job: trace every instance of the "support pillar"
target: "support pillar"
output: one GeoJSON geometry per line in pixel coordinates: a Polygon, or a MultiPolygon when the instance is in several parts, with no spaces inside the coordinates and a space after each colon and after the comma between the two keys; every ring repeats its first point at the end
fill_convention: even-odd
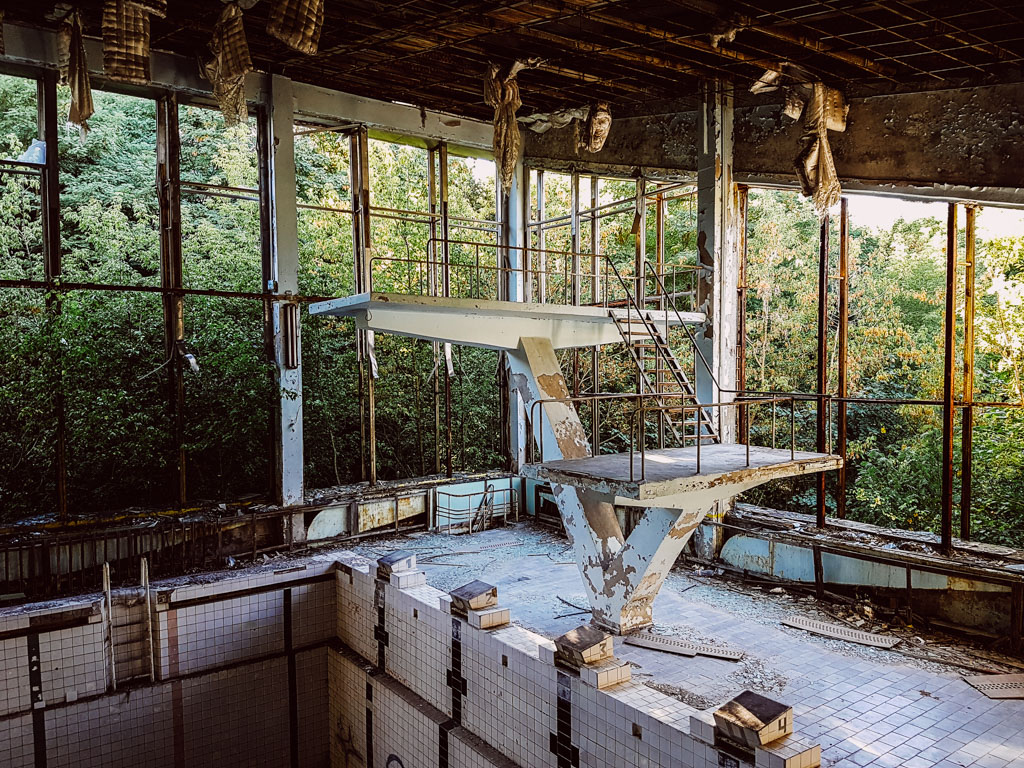
{"type": "MultiPolygon", "coordinates": [[[[827,404],[824,397],[827,387],[828,356],[827,351],[828,327],[828,292],[829,282],[830,216],[826,213],[820,220],[819,247],[818,322],[817,349],[817,377],[816,391],[819,396],[816,411],[816,451],[823,453],[827,453],[827,404]]],[[[826,528],[826,475],[820,472],[816,477],[816,523],[818,528],[826,528]]]]}
{"type": "MultiPolygon", "coordinates": [[[[697,310],[705,313],[705,322],[694,331],[699,353],[695,365],[695,388],[698,402],[717,402],[731,400],[737,383],[737,335],[740,229],[742,225],[740,191],[733,179],[733,95],[731,85],[706,80],[701,87],[701,105],[698,117],[697,158],[697,218],[698,274],[696,290],[697,310]]],[[[715,557],[723,542],[722,526],[704,526],[699,542],[698,556],[708,559],[715,557]]],[[[736,442],[737,419],[725,409],[719,408],[713,411],[718,433],[723,443],[736,442]]],[[[710,520],[720,523],[731,500],[725,500],[709,513],[710,520]]]]}
{"type": "MultiPolygon", "coordinates": [[[[528,279],[529,261],[527,224],[528,212],[526,205],[528,198],[529,176],[521,161],[517,164],[511,189],[507,193],[501,193],[502,225],[501,229],[502,245],[507,254],[506,261],[509,270],[505,277],[507,301],[520,302],[528,301],[529,283],[528,279]]],[[[517,473],[526,460],[527,434],[526,413],[520,393],[510,383],[510,377],[506,377],[507,394],[506,401],[508,424],[508,448],[511,472],[517,473]]]]}
{"type": "MultiPolygon", "coordinates": [[[[62,312],[62,293],[54,289],[62,277],[62,253],[61,246],[59,177],[57,72],[48,69],[37,82],[39,137],[46,145],[45,166],[41,185],[43,214],[44,276],[49,288],[46,302],[48,322],[57,323],[62,312]]],[[[55,442],[55,485],[59,520],[65,521],[68,515],[67,470],[67,432],[63,369],[63,346],[57,345],[50,368],[55,372],[53,384],[52,401],[56,425],[55,442]]]]}
{"type": "MultiPolygon", "coordinates": [[[[294,111],[293,87],[290,79],[273,74],[270,80],[268,123],[270,241],[270,270],[265,289],[281,298],[272,301],[273,344],[278,388],[277,451],[276,470],[280,504],[284,507],[303,503],[303,453],[301,351],[299,305],[293,298],[298,296],[298,250],[296,186],[293,131],[294,111]]],[[[296,542],[305,540],[303,513],[295,513],[287,522],[286,540],[296,542]]]]}
{"type": "Polygon", "coordinates": [[[955,202],[948,205],[944,334],[944,361],[942,423],[942,476],[940,522],[942,552],[948,555],[952,553],[952,528],[954,485],[954,469],[955,387],[954,382],[956,362],[955,357],[956,268],[957,254],[957,206],[955,202]]]}
{"type": "MultiPolygon", "coordinates": [[[[740,190],[733,180],[733,98],[731,86],[709,81],[702,84],[702,102],[698,122],[697,191],[698,265],[701,269],[697,285],[697,309],[706,314],[706,320],[696,331],[697,344],[707,365],[698,358],[696,369],[696,391],[699,402],[714,402],[730,399],[736,386],[736,328],[739,276],[739,252],[741,217],[740,190]]],[[[717,427],[723,442],[735,442],[737,421],[718,408],[719,414],[717,427]]]]}
{"type": "Polygon", "coordinates": [[[975,311],[975,266],[976,255],[975,232],[976,206],[967,206],[965,228],[966,241],[965,258],[964,323],[964,344],[963,359],[964,369],[962,399],[964,406],[962,410],[961,471],[960,538],[966,541],[971,537],[972,477],[973,471],[974,381],[975,333],[974,321],[975,311]]]}
{"type": "MultiPolygon", "coordinates": [[[[583,489],[555,483],[552,488],[588,594],[595,624],[617,633],[630,632],[652,623],[652,604],[667,574],[710,504],[705,496],[686,508],[641,507],[639,519],[628,537],[624,536],[617,516],[613,497],[583,489]]],[[[591,450],[585,429],[571,403],[542,401],[567,399],[569,392],[550,338],[522,338],[518,350],[509,354],[512,381],[534,417],[534,432],[544,452],[541,461],[590,457],[591,450]]]]}
{"type": "Polygon", "coordinates": [[[186,455],[184,445],[184,428],[185,394],[183,373],[184,335],[184,295],[176,292],[183,288],[183,269],[181,243],[180,193],[180,136],[178,120],[178,104],[174,95],[167,95],[157,102],[157,178],[160,207],[160,233],[161,279],[164,326],[164,348],[167,365],[168,404],[173,426],[174,483],[178,508],[182,509],[186,504],[187,490],[186,455]]]}
{"type": "Polygon", "coordinates": [[[839,400],[837,408],[837,452],[843,457],[843,465],[838,469],[837,482],[837,516],[841,519],[846,518],[847,474],[847,404],[844,400],[848,397],[849,368],[848,361],[849,311],[849,221],[848,198],[842,197],[841,202],[839,267],[839,322],[837,343],[838,373],[838,394],[839,400]]]}

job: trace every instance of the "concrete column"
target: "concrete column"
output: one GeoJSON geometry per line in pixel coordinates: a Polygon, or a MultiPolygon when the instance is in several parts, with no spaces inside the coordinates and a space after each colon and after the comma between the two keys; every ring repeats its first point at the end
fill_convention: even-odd
{"type": "MultiPolygon", "coordinates": [[[[696,382],[698,398],[704,403],[732,399],[731,394],[719,392],[714,380],[726,391],[736,387],[736,325],[738,316],[737,291],[739,277],[740,193],[733,179],[733,99],[731,87],[718,83],[707,82],[702,85],[702,103],[698,121],[697,215],[699,264],[702,269],[697,290],[698,309],[707,315],[706,322],[696,330],[698,346],[712,372],[698,360],[696,382]]],[[[726,411],[716,418],[723,442],[733,442],[735,438],[735,419],[726,411]]]]}
{"type": "MultiPolygon", "coordinates": [[[[615,633],[624,633],[652,624],[652,604],[668,572],[703,516],[702,511],[714,503],[707,494],[697,494],[693,504],[687,503],[679,508],[641,507],[641,516],[627,538],[624,534],[616,513],[614,496],[594,488],[575,487],[553,483],[552,489],[589,597],[595,623],[615,633]]],[[[542,460],[578,459],[592,456],[587,434],[571,403],[544,401],[565,399],[569,393],[555,352],[548,338],[522,338],[518,350],[509,353],[512,383],[534,415],[534,429],[543,450],[542,460]]]]}
{"type": "MultiPolygon", "coordinates": [[[[733,395],[726,390],[736,389],[736,377],[739,267],[742,220],[739,189],[733,180],[733,96],[731,86],[716,82],[703,82],[701,92],[701,105],[698,116],[697,165],[697,196],[698,258],[701,269],[697,289],[698,309],[706,314],[706,320],[696,331],[695,336],[704,361],[698,358],[696,366],[696,391],[700,402],[732,401],[733,395]]],[[[695,542],[699,556],[709,560],[715,557],[721,545],[722,527],[705,525],[695,542]]],[[[735,415],[719,407],[712,413],[722,442],[736,442],[735,415]]],[[[720,522],[730,501],[718,502],[708,513],[709,520],[720,522]]]]}
{"type": "MultiPolygon", "coordinates": [[[[526,270],[528,266],[528,254],[525,249],[528,244],[527,226],[528,212],[525,207],[526,197],[523,192],[524,184],[528,189],[529,181],[528,175],[521,161],[517,164],[512,186],[503,205],[502,235],[505,245],[509,246],[508,261],[511,271],[507,283],[508,301],[527,302],[526,270]]],[[[527,434],[525,409],[522,398],[517,389],[509,384],[507,401],[509,430],[509,453],[512,463],[511,471],[517,472],[526,461],[527,434]]]]}
{"type": "MultiPolygon", "coordinates": [[[[276,468],[280,493],[279,504],[286,506],[303,502],[303,455],[301,350],[299,306],[286,298],[298,294],[298,260],[296,186],[293,131],[294,99],[291,79],[275,75],[270,78],[268,125],[271,280],[273,285],[267,287],[284,298],[273,302],[273,328],[277,383],[279,391],[276,468]]],[[[305,540],[303,514],[297,513],[289,521],[292,541],[305,540]]]]}

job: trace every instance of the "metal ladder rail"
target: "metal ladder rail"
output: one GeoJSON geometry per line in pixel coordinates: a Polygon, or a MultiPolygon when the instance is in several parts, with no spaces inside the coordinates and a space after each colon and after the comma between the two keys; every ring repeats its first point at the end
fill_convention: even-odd
{"type": "MultiPolygon", "coordinates": [[[[634,363],[634,364],[649,392],[656,395],[667,394],[659,391],[650,377],[650,372],[644,365],[642,358],[637,355],[635,336],[635,332],[623,326],[633,326],[628,315],[625,323],[615,315],[613,310],[609,310],[609,315],[619,332],[634,363]]],[[[674,421],[669,420],[669,425],[676,439],[682,442],[683,436],[679,432],[674,421]]],[[[657,397],[658,406],[666,407],[666,402],[662,397],[657,397]]],[[[652,338],[649,332],[642,334],[642,338],[652,338]]]]}
{"type": "MultiPolygon", "coordinates": [[[[663,370],[671,374],[680,391],[693,397],[696,403],[696,392],[692,383],[686,374],[667,341],[658,328],[656,322],[651,318],[650,325],[653,329],[652,338],[654,345],[664,360],[666,366],[663,370]]],[[[711,415],[706,409],[702,408],[701,423],[701,439],[710,438],[719,443],[719,437],[713,423],[711,415]]],[[[684,426],[696,426],[697,421],[695,418],[692,422],[687,421],[684,426]]]]}
{"type": "MultiPolygon", "coordinates": [[[[716,390],[721,391],[721,386],[713,372],[690,329],[684,321],[674,300],[669,300],[665,302],[675,315],[679,324],[683,329],[695,354],[695,366],[698,359],[704,366],[716,390]]],[[[659,290],[661,298],[669,295],[662,279],[652,264],[645,258],[644,263],[645,274],[649,271],[659,290]]],[[[720,438],[713,426],[714,422],[705,409],[702,419],[711,429],[715,436],[715,441],[720,443],[720,438]]],[[[690,382],[690,390],[696,399],[696,387],[690,382]]],[[[676,359],[673,352],[672,357],[676,359]]]]}

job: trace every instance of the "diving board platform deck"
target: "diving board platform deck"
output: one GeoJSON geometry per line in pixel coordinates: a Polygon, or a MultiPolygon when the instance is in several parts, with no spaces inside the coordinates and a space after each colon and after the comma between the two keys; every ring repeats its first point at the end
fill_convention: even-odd
{"type": "Polygon", "coordinates": [[[523,475],[537,480],[571,486],[615,498],[616,503],[636,506],[638,501],[648,505],[663,506],[668,499],[675,499],[687,494],[723,496],[731,496],[770,480],[832,470],[843,466],[839,455],[798,451],[750,446],[748,467],[745,444],[705,444],[700,449],[701,467],[697,473],[697,446],[646,451],[644,463],[644,479],[641,479],[641,454],[633,453],[633,480],[630,479],[630,454],[624,453],[530,464],[522,468],[523,475]]]}
{"type": "MultiPolygon", "coordinates": [[[[372,292],[311,304],[309,311],[315,315],[353,317],[359,329],[393,334],[433,341],[501,350],[517,350],[521,338],[540,337],[550,339],[555,349],[588,347],[622,342],[622,337],[610,313],[622,320],[629,320],[628,310],[598,306],[579,306],[410,295],[372,292]]],[[[687,324],[701,324],[706,319],[703,312],[676,313],[659,310],[645,310],[660,328],[678,326],[680,317],[687,324]]]]}

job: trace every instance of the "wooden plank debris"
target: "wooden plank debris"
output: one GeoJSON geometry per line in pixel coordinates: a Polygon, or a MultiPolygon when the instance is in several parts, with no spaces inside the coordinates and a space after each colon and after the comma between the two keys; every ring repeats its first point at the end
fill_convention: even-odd
{"type": "Polygon", "coordinates": [[[868,646],[887,649],[891,648],[900,642],[900,638],[866,632],[835,624],[820,621],[800,616],[792,616],[782,620],[783,625],[807,631],[822,636],[849,641],[868,646]]]}

